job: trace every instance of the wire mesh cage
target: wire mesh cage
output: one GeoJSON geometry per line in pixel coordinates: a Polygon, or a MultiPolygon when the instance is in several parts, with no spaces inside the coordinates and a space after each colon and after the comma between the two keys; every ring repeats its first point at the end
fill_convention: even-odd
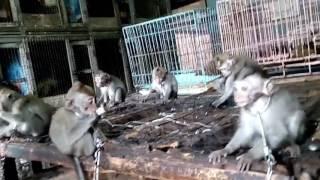
{"type": "Polygon", "coordinates": [[[214,54],[222,51],[219,29],[216,12],[214,9],[198,9],[164,17],[138,24],[129,26],[123,28],[124,39],[127,52],[134,85],[137,88],[146,88],[151,82],[151,71],[156,66],[162,66],[174,74],[178,81],[179,87],[188,87],[205,83],[216,78],[217,71],[209,76],[205,68],[208,63],[212,60],[214,54]]]}
{"type": "Polygon", "coordinates": [[[243,53],[255,57],[260,64],[264,65],[271,75],[278,76],[293,76],[316,73],[319,71],[319,45],[318,41],[319,37],[320,20],[319,16],[320,0],[226,0],[217,0],[217,11],[221,32],[222,43],[223,51],[234,53],[243,53]]]}
{"type": "Polygon", "coordinates": [[[32,66],[36,88],[37,95],[40,97],[54,96],[56,95],[65,94],[71,86],[72,84],[71,76],[69,66],[65,40],[63,37],[27,37],[28,54],[32,64],[32,66]]]}
{"type": "Polygon", "coordinates": [[[26,95],[30,92],[30,88],[28,84],[27,77],[28,75],[26,71],[27,67],[27,65],[23,62],[20,50],[18,45],[14,43],[2,43],[4,44],[0,44],[0,63],[1,79],[11,83],[12,84],[18,87],[22,94],[26,95]]]}
{"type": "Polygon", "coordinates": [[[59,0],[29,0],[27,1],[23,0],[19,0],[19,6],[21,10],[22,16],[22,20],[25,26],[30,27],[36,27],[38,26],[43,27],[54,26],[58,27],[62,26],[63,22],[63,20],[61,10],[59,4],[59,0]]]}

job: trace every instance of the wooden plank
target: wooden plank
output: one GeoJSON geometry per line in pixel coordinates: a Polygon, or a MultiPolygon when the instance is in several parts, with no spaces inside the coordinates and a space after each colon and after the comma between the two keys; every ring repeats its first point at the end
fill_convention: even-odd
{"type": "MultiPolygon", "coordinates": [[[[105,150],[101,157],[101,173],[105,174],[112,170],[121,174],[129,174],[153,178],[168,179],[231,179],[237,178],[244,179],[265,179],[265,173],[253,172],[241,173],[236,170],[235,165],[225,164],[218,166],[214,166],[208,163],[207,156],[196,156],[196,159],[188,160],[179,158],[175,156],[159,151],[148,152],[147,147],[127,147],[115,144],[109,142],[105,144],[105,150]]],[[[54,147],[41,144],[27,143],[29,144],[4,142],[0,144],[0,155],[18,158],[23,158],[28,160],[49,162],[62,165],[66,167],[73,168],[72,162],[67,156],[63,155],[54,147]]],[[[93,169],[92,159],[88,159],[83,162],[87,171],[92,171],[93,169]]],[[[278,179],[285,180],[289,177],[279,174],[274,174],[273,179],[278,179]]],[[[254,164],[254,169],[266,167],[260,164],[254,164]]],[[[279,166],[277,166],[274,171],[279,172],[279,166]]]]}

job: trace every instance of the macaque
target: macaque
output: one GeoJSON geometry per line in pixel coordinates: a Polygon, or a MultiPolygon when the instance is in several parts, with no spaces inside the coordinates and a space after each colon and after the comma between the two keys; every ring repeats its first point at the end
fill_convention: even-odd
{"type": "Polygon", "coordinates": [[[218,69],[222,74],[224,80],[221,82],[224,82],[224,92],[222,96],[218,99],[214,101],[211,105],[215,107],[219,107],[232,97],[233,91],[233,85],[234,81],[239,80],[240,80],[251,74],[258,73],[262,75],[263,77],[267,77],[267,76],[261,67],[252,59],[246,56],[235,56],[226,53],[215,56],[214,60],[218,69]]]}
{"type": "Polygon", "coordinates": [[[144,100],[145,101],[148,99],[151,93],[155,92],[161,95],[160,96],[160,97],[163,101],[163,103],[165,103],[171,99],[176,99],[178,95],[178,84],[176,79],[174,75],[170,74],[167,70],[162,67],[158,67],[160,66],[156,67],[155,67],[152,72],[152,81],[151,88],[148,93],[144,100]]]}
{"type": "Polygon", "coordinates": [[[249,170],[250,167],[253,160],[258,160],[264,157],[264,147],[261,130],[261,126],[260,122],[262,123],[268,147],[272,150],[275,150],[279,148],[285,148],[290,146],[294,147],[297,139],[304,133],[305,125],[305,113],[300,104],[297,98],[292,95],[286,90],[274,85],[271,80],[263,77],[258,73],[256,73],[234,82],[234,99],[236,104],[241,108],[239,125],[235,133],[230,141],[223,149],[212,152],[209,156],[209,161],[213,163],[221,162],[221,158],[233,153],[242,147],[250,147],[247,153],[237,157],[239,170],[249,170]]]}
{"type": "Polygon", "coordinates": [[[99,105],[103,99],[103,105],[107,105],[109,108],[114,106],[120,103],[125,101],[126,93],[126,89],[124,83],[117,77],[99,70],[95,75],[94,78],[96,86],[100,89],[101,96],[98,101],[99,105]]]}
{"type": "Polygon", "coordinates": [[[13,90],[6,88],[0,88],[0,119],[9,124],[0,127],[0,136],[11,136],[12,132],[16,131],[24,135],[36,137],[47,133],[51,119],[52,115],[56,109],[48,104],[47,104],[40,99],[36,97],[31,95],[27,96],[23,96],[17,92],[13,90]]]}
{"type": "Polygon", "coordinates": [[[95,141],[94,134],[92,130],[92,126],[95,122],[97,118],[96,111],[97,107],[96,107],[94,90],[90,87],[79,82],[75,82],[68,92],[66,96],[65,103],[64,107],[59,108],[56,113],[52,116],[52,120],[49,131],[49,135],[52,141],[59,151],[70,156],[74,157],[75,166],[79,177],[81,179],[80,177],[84,176],[82,170],[80,172],[81,166],[78,157],[83,156],[89,156],[93,154],[95,149],[95,141]]]}

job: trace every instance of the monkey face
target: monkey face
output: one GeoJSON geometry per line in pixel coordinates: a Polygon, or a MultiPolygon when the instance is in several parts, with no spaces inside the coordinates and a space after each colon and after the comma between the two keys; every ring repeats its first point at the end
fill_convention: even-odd
{"type": "Polygon", "coordinates": [[[224,59],[226,60],[221,60],[217,62],[218,71],[219,69],[224,77],[225,75],[225,77],[230,75],[232,72],[232,68],[235,63],[235,60],[233,59],[224,59]]]}
{"type": "Polygon", "coordinates": [[[234,95],[234,99],[236,103],[239,107],[243,107],[248,105],[256,101],[259,97],[264,96],[269,96],[273,94],[278,88],[274,87],[274,86],[270,79],[266,79],[257,74],[255,74],[247,77],[241,80],[238,80],[234,82],[234,89],[233,91],[234,95]]]}
{"type": "Polygon", "coordinates": [[[83,112],[85,113],[83,114],[91,115],[96,113],[97,107],[95,102],[95,98],[91,96],[84,98],[82,103],[82,107],[81,107],[83,112]]]}
{"type": "Polygon", "coordinates": [[[0,110],[7,111],[11,111],[12,104],[13,104],[15,100],[19,98],[20,95],[16,92],[12,90],[6,88],[2,88],[0,91],[0,110]]]}
{"type": "Polygon", "coordinates": [[[81,93],[76,93],[76,94],[73,99],[68,99],[66,105],[68,109],[80,115],[84,115],[85,116],[89,115],[89,116],[97,114],[96,113],[96,111],[97,107],[95,102],[95,98],[92,96],[88,96],[87,94],[81,93]]]}
{"type": "Polygon", "coordinates": [[[167,73],[167,72],[164,68],[160,67],[156,67],[153,71],[153,81],[158,84],[160,84],[165,80],[167,73]]]}
{"type": "Polygon", "coordinates": [[[101,77],[97,76],[95,76],[94,80],[97,87],[101,87],[101,77]]]}
{"type": "Polygon", "coordinates": [[[223,54],[216,55],[214,58],[214,62],[216,63],[217,69],[221,72],[224,77],[225,75],[225,77],[230,75],[232,71],[233,65],[235,64],[235,60],[232,55],[227,53],[223,53],[223,54]]]}
{"type": "Polygon", "coordinates": [[[96,75],[94,79],[95,79],[96,86],[98,87],[102,87],[106,86],[111,82],[111,78],[109,74],[105,73],[101,73],[101,74],[96,75]]]}

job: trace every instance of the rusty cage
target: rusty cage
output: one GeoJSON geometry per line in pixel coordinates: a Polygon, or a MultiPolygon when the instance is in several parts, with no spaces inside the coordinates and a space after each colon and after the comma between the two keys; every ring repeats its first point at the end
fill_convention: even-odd
{"type": "Polygon", "coordinates": [[[217,4],[216,9],[198,9],[161,18],[134,25],[128,26],[123,28],[123,32],[133,80],[135,87],[143,87],[150,83],[151,76],[150,72],[153,67],[157,65],[164,66],[175,74],[180,85],[192,85],[214,79],[213,75],[217,75],[216,69],[211,67],[210,74],[208,74],[208,64],[215,54],[221,52],[229,52],[233,54],[246,54],[254,58],[274,77],[285,77],[317,74],[320,69],[319,39],[320,17],[319,11],[320,5],[320,0],[217,0],[217,4]],[[203,79],[199,77],[203,75],[211,75],[203,79]],[[185,79],[190,83],[183,83],[185,79]]]}
{"type": "Polygon", "coordinates": [[[308,75],[317,73],[319,70],[319,35],[320,21],[319,16],[320,0],[235,0],[231,1],[225,0],[217,0],[217,11],[221,33],[222,47],[224,51],[234,53],[244,53],[254,57],[261,64],[268,70],[271,75],[281,77],[308,75]]]}
{"type": "Polygon", "coordinates": [[[185,12],[164,17],[134,25],[128,26],[123,28],[123,33],[133,80],[133,83],[136,88],[144,88],[151,83],[151,71],[156,66],[163,66],[168,70],[175,74],[180,87],[189,87],[201,83],[205,83],[216,78],[216,76],[209,76],[205,68],[206,64],[210,62],[215,52],[221,52],[221,44],[219,30],[216,13],[214,9],[200,9],[185,12]]]}

